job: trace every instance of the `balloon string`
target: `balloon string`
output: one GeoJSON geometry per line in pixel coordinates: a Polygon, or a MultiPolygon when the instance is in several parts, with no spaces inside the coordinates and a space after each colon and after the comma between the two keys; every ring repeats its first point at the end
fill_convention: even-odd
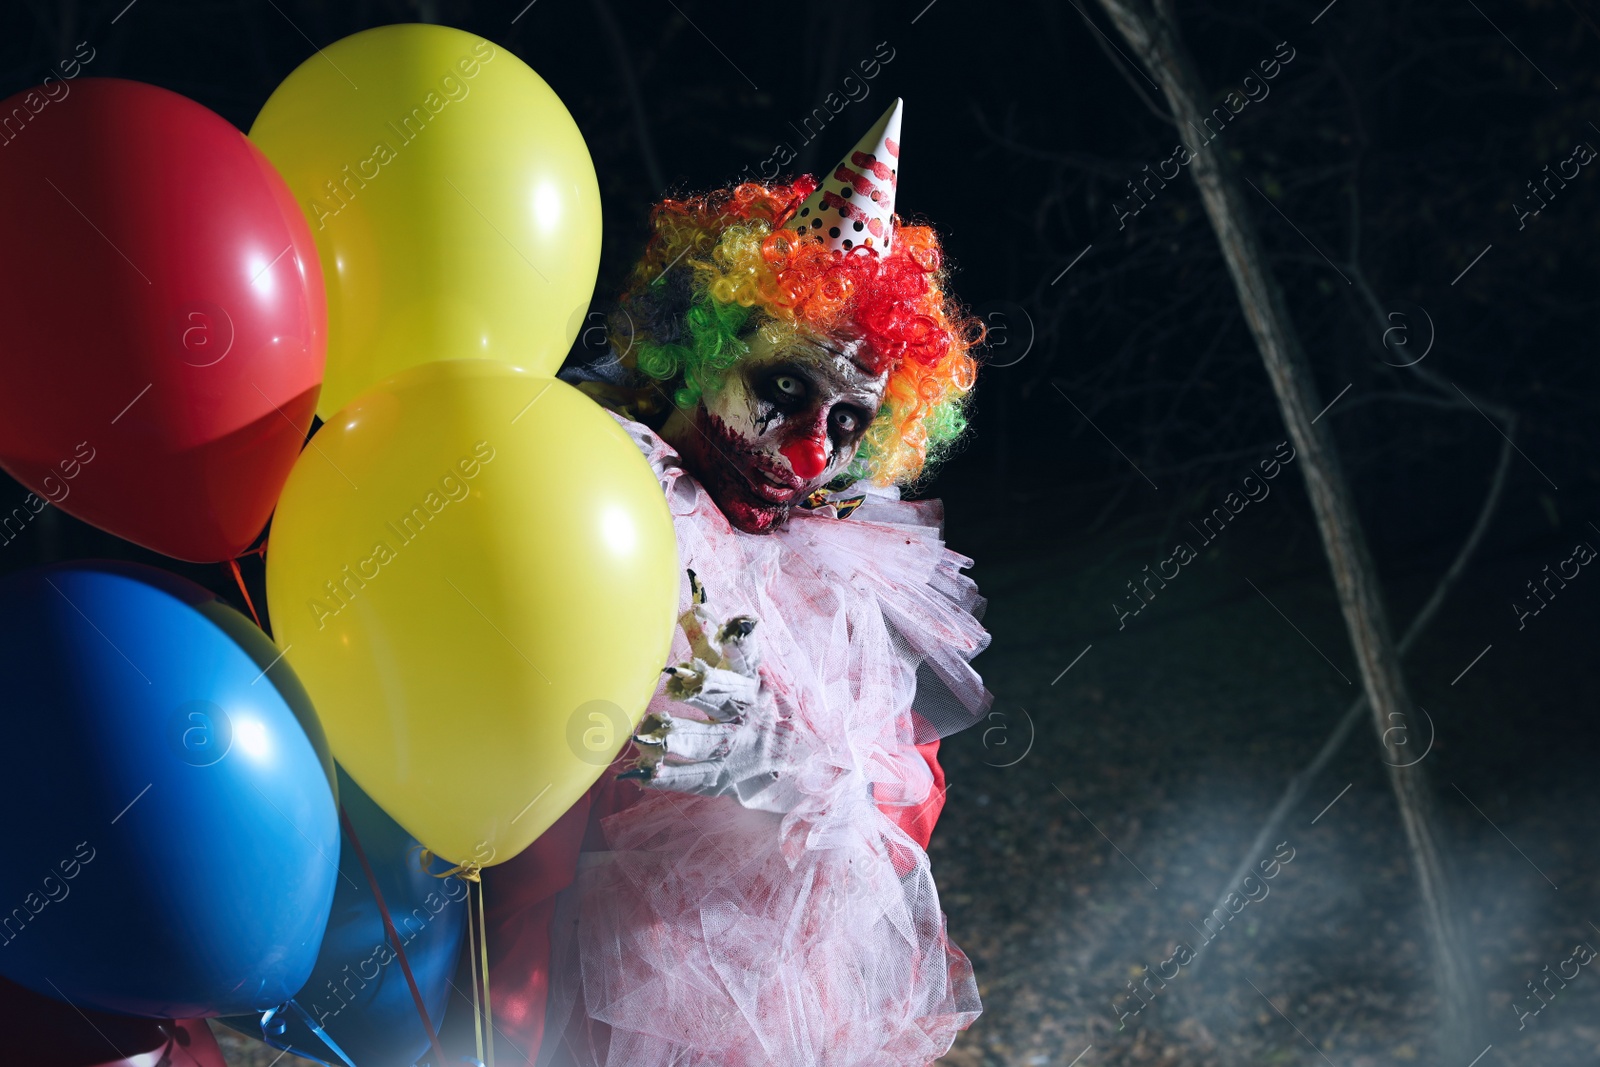
{"type": "Polygon", "coordinates": [[[286,1035],[286,1024],[279,1016],[287,1013],[286,1009],[292,1009],[317,1038],[348,1067],[357,1067],[318,1022],[314,1020],[296,1000],[290,999],[282,1004],[264,1011],[260,1020],[263,1042],[282,1049],[279,1055],[290,1050],[289,1039],[286,1035]]]}
{"type": "Polygon", "coordinates": [[[263,1011],[259,1021],[262,1033],[261,1041],[274,1047],[278,1047],[273,1039],[277,1037],[282,1037],[286,1028],[284,1023],[280,1020],[275,1022],[275,1017],[283,1010],[284,1004],[263,1011]]]}
{"type": "Polygon", "coordinates": [[[487,1067],[494,1067],[492,1008],[490,1001],[490,974],[487,949],[486,914],[480,865],[471,861],[458,864],[442,872],[435,872],[430,869],[436,855],[430,850],[417,845],[418,861],[421,869],[433,877],[442,879],[457,875],[469,883],[468,948],[469,958],[478,960],[478,966],[472,968],[474,1011],[478,1058],[487,1067]],[[477,928],[475,932],[471,910],[471,885],[477,886],[477,928]],[[480,983],[482,990],[480,1001],[480,983]]]}
{"type": "MultiPolygon", "coordinates": [[[[479,990],[479,974],[477,966],[469,966],[472,982],[474,1021],[474,1030],[477,1058],[480,1064],[484,1062],[484,1041],[483,1016],[479,990]]],[[[469,911],[467,924],[469,943],[468,948],[470,961],[477,957],[476,934],[472,920],[470,889],[469,885],[468,907],[469,911]]],[[[425,850],[423,854],[425,858],[429,853],[425,850]]]]}
{"type": "Polygon", "coordinates": [[[228,563],[240,591],[258,628],[262,628],[261,621],[245,584],[237,559],[228,559],[228,563]]]}
{"type": "Polygon", "coordinates": [[[350,841],[374,895],[383,923],[386,935],[393,946],[420,1018],[439,1063],[444,1065],[445,1057],[436,1032],[427,1011],[417,983],[377,881],[347,812],[341,802],[339,809],[340,821],[346,835],[350,841]]]}
{"type": "MultiPolygon", "coordinates": [[[[492,999],[490,989],[490,971],[487,950],[486,913],[483,884],[480,878],[476,883],[477,889],[479,929],[479,941],[484,997],[484,1021],[487,1034],[487,1058],[486,1067],[494,1067],[494,1049],[492,1015],[492,999]]],[[[471,919],[469,910],[469,924],[471,919]]]]}
{"type": "Polygon", "coordinates": [[[318,1022],[294,999],[290,999],[287,1004],[326,1046],[348,1067],[356,1067],[355,1063],[341,1048],[318,1022]]]}

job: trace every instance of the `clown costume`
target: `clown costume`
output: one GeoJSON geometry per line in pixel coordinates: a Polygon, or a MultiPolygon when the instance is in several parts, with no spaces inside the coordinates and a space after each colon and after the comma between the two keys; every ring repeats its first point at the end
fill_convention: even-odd
{"type": "Polygon", "coordinates": [[[926,1067],[982,1010],[968,958],[949,940],[925,849],[945,796],[938,740],[981,719],[991,699],[969,662],[988,642],[969,559],[943,547],[940,503],[900,498],[963,433],[981,327],[946,292],[947,273],[936,232],[895,216],[902,106],[898,100],[827,178],[747,184],[656,204],[647,247],[612,315],[609,358],[562,372],[609,409],[649,462],[670,505],[684,576],[671,664],[627,751],[587,795],[520,857],[485,871],[497,1061],[590,1067],[926,1067]]]}

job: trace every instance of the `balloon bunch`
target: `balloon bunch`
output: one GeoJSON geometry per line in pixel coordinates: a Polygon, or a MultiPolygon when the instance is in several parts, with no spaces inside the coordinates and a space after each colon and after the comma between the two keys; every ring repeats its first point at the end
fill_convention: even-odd
{"type": "Polygon", "coordinates": [[[445,1063],[437,1030],[461,953],[484,960],[480,869],[521,852],[596,780],[653,694],[674,626],[679,576],[670,514],[649,467],[612,417],[553,376],[586,315],[600,256],[598,186],[583,138],[555,93],[518,58],[475,36],[438,26],[396,25],[355,34],[306,61],[272,94],[247,137],[198,103],[141,82],[86,77],[0,151],[0,330],[0,463],[32,496],[127,540],[179,560],[226,564],[263,552],[272,636],[202,587],[154,567],[92,560],[58,564],[0,578],[0,665],[10,696],[0,763],[0,805],[13,814],[0,884],[0,1017],[14,1018],[5,1059],[58,1067],[156,1062],[220,1067],[206,1017],[329,1065],[445,1063]]]}

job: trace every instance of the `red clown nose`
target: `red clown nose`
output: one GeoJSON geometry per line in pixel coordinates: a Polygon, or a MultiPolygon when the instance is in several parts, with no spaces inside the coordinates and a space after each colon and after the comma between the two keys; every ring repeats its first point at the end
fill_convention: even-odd
{"type": "Polygon", "coordinates": [[[827,465],[827,455],[822,441],[816,438],[807,438],[789,443],[780,449],[781,454],[785,456],[796,476],[808,481],[814,478],[825,470],[827,465]]]}

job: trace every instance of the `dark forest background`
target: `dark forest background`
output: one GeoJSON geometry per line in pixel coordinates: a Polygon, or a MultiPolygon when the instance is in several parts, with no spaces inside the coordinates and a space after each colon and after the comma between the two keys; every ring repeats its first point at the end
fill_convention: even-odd
{"type": "MultiPolygon", "coordinates": [[[[1430,1058],[1417,1021],[1431,1010],[1393,810],[1365,721],[1294,833],[1349,779],[1361,827],[1320,854],[1322,890],[1260,922],[1324,915],[1329,940],[1309,945],[1303,924],[1253,941],[1257,990],[1219,991],[1226,969],[1174,991],[1134,1036],[1103,1020],[1123,981],[1211,903],[1286,781],[1312,757],[1351,697],[1322,663],[1353,671],[1306,499],[1294,466],[1169,600],[1166,622],[1117,624],[1128,589],[1287,436],[1193,181],[1160,165],[1203,134],[1173,128],[1157,89],[1095,3],[951,0],[745,6],[683,0],[352,3],[10,0],[0,6],[0,96],[33,85],[85,40],[96,52],[84,75],[138,78],[189,95],[246,129],[275,86],[318,47],[388,21],[439,21],[481,34],[516,53],[558,91],[589,143],[605,200],[605,242],[595,309],[602,312],[643,244],[646,207],[663,194],[721,186],[790,145],[789,174],[832,166],[896,95],[906,98],[900,214],[938,226],[956,270],[953,288],[990,325],[969,440],[921,492],[946,498],[951,545],[975,557],[997,642],[979,663],[1017,735],[977,729],[945,743],[953,790],[932,853],[956,940],[971,949],[989,1009],[948,1061],[966,1064],[1158,1063],[1382,1063],[1430,1058]],[[1144,926],[1136,907],[1156,881],[1188,897],[1144,926]],[[1051,784],[1079,810],[1048,811],[1051,784]]],[[[1512,606],[1581,540],[1600,547],[1600,369],[1596,340],[1600,293],[1600,3],[1595,0],[1231,0],[1177,3],[1174,13],[1222,116],[1205,146],[1235,163],[1301,337],[1399,629],[1433,589],[1483,506],[1507,432],[1516,442],[1493,518],[1439,623],[1406,664],[1439,724],[1437,783],[1485,972],[1485,1009],[1503,1062],[1590,1063],[1600,1051],[1600,981],[1533,1043],[1508,1008],[1543,964],[1562,960],[1595,908],[1595,638],[1600,635],[1600,578],[1585,570],[1525,629],[1512,606]]],[[[0,546],[0,569],[77,556],[120,555],[176,569],[239,601],[229,572],[149,557],[48,508],[23,536],[0,546]]]]}
{"type": "MultiPolygon", "coordinates": [[[[445,21],[511,47],[559,92],[589,142],[606,202],[605,250],[595,308],[603,308],[642,245],[646,206],[665,192],[708,188],[759,170],[782,143],[798,152],[785,174],[831,166],[896,94],[907,99],[901,213],[940,226],[957,271],[956,291],[994,330],[971,439],[932,491],[980,485],[993,506],[1059,509],[1100,526],[1134,514],[1184,515],[1284,432],[1188,175],[1150,183],[1179,140],[1201,142],[1157,115],[1156,92],[1097,9],[1078,4],[874,3],[738,7],[610,0],[536,0],[532,3],[61,2],[5,5],[0,93],[33,85],[85,40],[96,53],[83,75],[139,78],[190,95],[246,129],[273,87],[318,45],[389,20],[445,21]],[[1136,180],[1149,206],[1126,218],[1136,180]]],[[[1229,120],[1208,147],[1230,154],[1261,195],[1255,205],[1326,398],[1352,386],[1330,417],[1383,562],[1456,538],[1479,503],[1500,439],[1480,413],[1401,367],[1432,346],[1419,368],[1518,413],[1522,453],[1496,535],[1519,538],[1583,524],[1600,470],[1593,452],[1597,216],[1591,164],[1538,206],[1530,189],[1584,140],[1599,150],[1600,15],[1571,0],[1400,4],[1339,0],[1332,4],[1184,4],[1181,26],[1229,120]],[[1232,116],[1226,93],[1258,95],[1232,116]],[[1293,54],[1267,82],[1260,65],[1293,54]]]]}

